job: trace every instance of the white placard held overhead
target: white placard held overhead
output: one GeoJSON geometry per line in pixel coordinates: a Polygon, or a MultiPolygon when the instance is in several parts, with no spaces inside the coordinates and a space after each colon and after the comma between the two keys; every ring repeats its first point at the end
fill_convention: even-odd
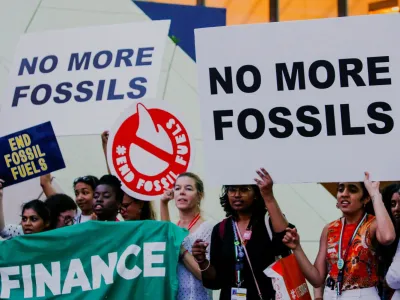
{"type": "Polygon", "coordinates": [[[156,97],[158,83],[170,21],[149,21],[123,24],[70,29],[27,34],[22,36],[16,50],[13,64],[10,70],[9,81],[1,103],[0,122],[0,134],[6,134],[47,120],[52,122],[56,135],[72,135],[99,134],[110,127],[123,111],[132,104],[133,100],[156,97]]]}
{"type": "Polygon", "coordinates": [[[379,15],[318,20],[209,28],[196,30],[196,49],[207,180],[215,184],[252,184],[256,168],[263,166],[268,170],[276,183],[362,181],[365,171],[370,171],[373,180],[398,180],[400,176],[398,169],[400,161],[398,153],[400,134],[400,41],[395,38],[400,27],[400,17],[396,15],[379,15]]]}

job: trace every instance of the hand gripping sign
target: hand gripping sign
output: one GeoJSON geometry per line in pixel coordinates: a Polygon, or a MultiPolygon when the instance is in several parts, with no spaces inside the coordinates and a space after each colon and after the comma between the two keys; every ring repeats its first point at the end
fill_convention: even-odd
{"type": "Polygon", "coordinates": [[[187,129],[181,118],[177,116],[176,112],[166,105],[165,101],[147,100],[143,102],[137,102],[126,110],[110,132],[107,147],[107,153],[108,163],[111,173],[121,179],[123,191],[132,197],[148,201],[158,199],[165,189],[172,188],[178,175],[190,169],[194,156],[193,142],[187,129]]]}

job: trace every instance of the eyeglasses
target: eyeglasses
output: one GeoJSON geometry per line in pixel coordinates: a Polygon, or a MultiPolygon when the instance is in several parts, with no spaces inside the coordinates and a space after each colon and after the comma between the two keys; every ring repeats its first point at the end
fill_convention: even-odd
{"type": "Polygon", "coordinates": [[[243,186],[237,187],[231,186],[227,188],[227,191],[229,195],[234,195],[239,192],[239,194],[245,194],[252,190],[252,188],[247,186],[243,186]]]}
{"type": "Polygon", "coordinates": [[[130,205],[131,205],[135,202],[133,201],[132,201],[129,203],[121,204],[121,205],[118,211],[120,213],[122,213],[122,211],[126,211],[130,205]]]}
{"type": "Polygon", "coordinates": [[[69,226],[74,225],[76,221],[75,218],[69,216],[65,216],[65,217],[61,215],[60,216],[62,219],[63,217],[64,223],[65,226],[69,226]]]}

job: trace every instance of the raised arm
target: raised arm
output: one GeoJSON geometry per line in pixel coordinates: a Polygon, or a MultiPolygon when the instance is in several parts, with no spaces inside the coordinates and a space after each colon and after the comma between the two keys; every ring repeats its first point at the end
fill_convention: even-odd
{"type": "Polygon", "coordinates": [[[161,220],[164,221],[170,221],[169,206],[168,208],[169,201],[173,199],[174,195],[172,188],[171,190],[165,190],[160,201],[160,210],[161,220]]]}
{"type": "Polygon", "coordinates": [[[57,193],[53,186],[52,187],[52,182],[53,178],[52,178],[50,173],[40,177],[40,184],[42,188],[43,192],[47,198],[57,193]]]}
{"type": "Polygon", "coordinates": [[[382,196],[379,190],[379,182],[371,182],[369,178],[369,173],[365,172],[364,184],[371,198],[375,214],[376,220],[375,222],[371,224],[371,235],[376,237],[379,243],[383,245],[389,245],[395,240],[396,236],[394,226],[386,209],[382,200],[382,196]]]}
{"type": "Polygon", "coordinates": [[[326,261],[327,245],[327,238],[328,224],[323,230],[320,239],[320,245],[318,254],[316,259],[314,265],[312,265],[301,246],[300,242],[300,238],[298,234],[296,229],[292,229],[288,228],[285,236],[283,240],[283,243],[293,250],[301,270],[304,275],[314,288],[318,288],[323,285],[327,275],[326,261]]]}
{"type": "Polygon", "coordinates": [[[3,231],[3,230],[5,226],[4,218],[3,205],[3,188],[4,180],[0,179],[0,232],[3,231]]]}
{"type": "Polygon", "coordinates": [[[269,213],[273,229],[277,233],[285,231],[289,224],[285,218],[274,196],[273,191],[273,182],[271,177],[267,171],[263,168],[257,171],[259,178],[254,179],[258,186],[265,203],[267,209],[269,213]]]}
{"type": "Polygon", "coordinates": [[[107,169],[108,174],[111,174],[108,164],[107,151],[107,146],[109,135],[109,131],[105,131],[101,134],[102,144],[103,152],[105,156],[106,163],[107,169]]]}

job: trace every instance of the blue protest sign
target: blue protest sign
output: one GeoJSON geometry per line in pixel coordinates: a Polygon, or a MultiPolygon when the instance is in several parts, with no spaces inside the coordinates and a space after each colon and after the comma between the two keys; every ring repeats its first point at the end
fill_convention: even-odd
{"type": "Polygon", "coordinates": [[[47,122],[0,138],[0,178],[5,181],[4,186],[8,186],[41,176],[54,171],[65,168],[65,164],[51,124],[50,122],[47,122]]]}

